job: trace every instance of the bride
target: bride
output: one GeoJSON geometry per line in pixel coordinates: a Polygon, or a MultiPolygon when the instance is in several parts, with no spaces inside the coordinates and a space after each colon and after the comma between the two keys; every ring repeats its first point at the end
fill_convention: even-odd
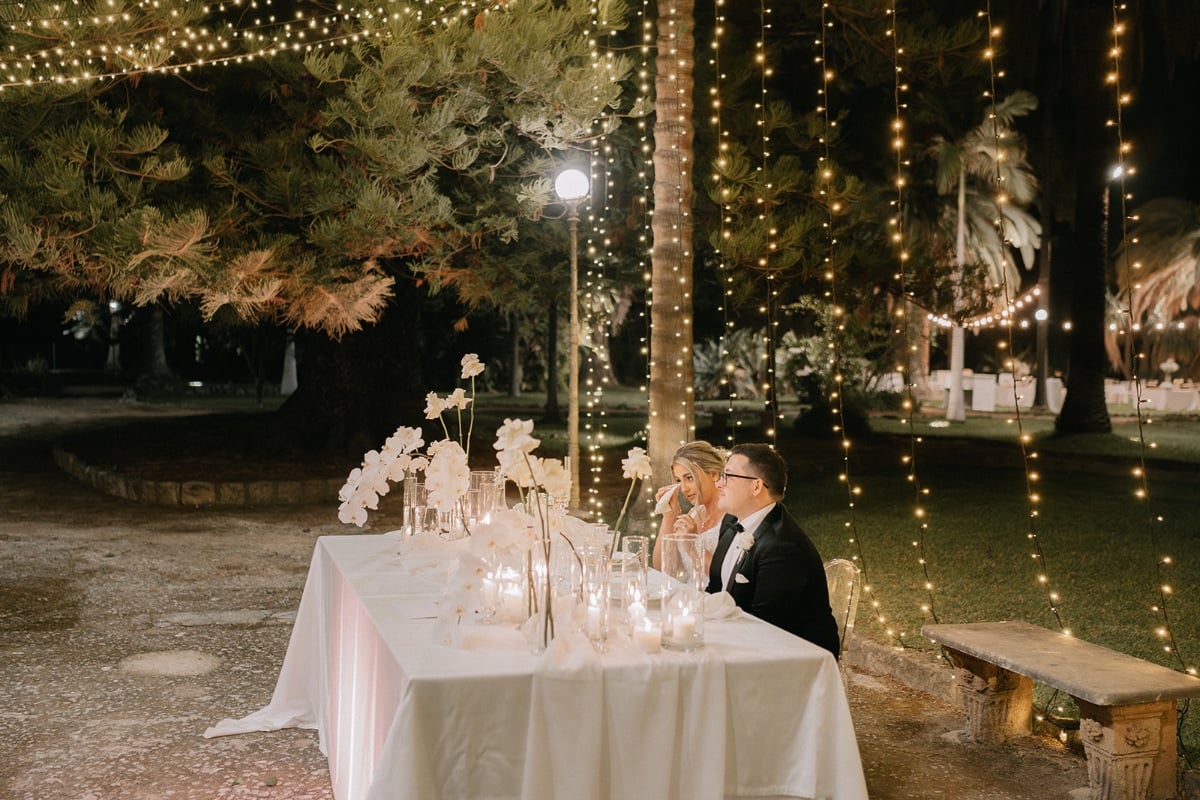
{"type": "Polygon", "coordinates": [[[657,570],[662,568],[661,540],[664,534],[697,534],[701,536],[705,562],[704,569],[706,575],[709,561],[716,547],[722,515],[717,509],[718,497],[716,484],[726,460],[723,453],[706,441],[684,443],[674,454],[671,469],[675,482],[658,490],[656,512],[662,513],[662,520],[653,551],[653,565],[657,570]],[[680,496],[690,505],[685,513],[680,496]]]}

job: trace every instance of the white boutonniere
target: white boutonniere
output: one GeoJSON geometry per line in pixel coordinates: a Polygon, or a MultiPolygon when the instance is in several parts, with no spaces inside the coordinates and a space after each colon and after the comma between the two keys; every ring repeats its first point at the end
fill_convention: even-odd
{"type": "Polygon", "coordinates": [[[737,533],[732,545],[745,553],[749,551],[754,544],[755,540],[753,533],[744,530],[737,533]]]}

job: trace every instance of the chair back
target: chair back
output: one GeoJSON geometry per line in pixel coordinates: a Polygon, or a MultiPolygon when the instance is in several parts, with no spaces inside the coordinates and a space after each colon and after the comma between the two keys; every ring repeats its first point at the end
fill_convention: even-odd
{"type": "Polygon", "coordinates": [[[831,608],[838,628],[839,642],[839,654],[844,651],[848,637],[853,629],[861,589],[860,570],[852,561],[845,559],[835,559],[823,564],[826,577],[831,608]]]}

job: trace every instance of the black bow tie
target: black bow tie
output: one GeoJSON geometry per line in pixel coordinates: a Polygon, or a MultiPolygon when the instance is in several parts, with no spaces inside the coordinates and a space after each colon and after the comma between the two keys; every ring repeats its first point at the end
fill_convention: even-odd
{"type": "Polygon", "coordinates": [[[737,518],[732,515],[726,515],[723,520],[721,526],[721,530],[722,534],[730,530],[737,532],[742,532],[744,529],[742,525],[737,521],[737,518]]]}

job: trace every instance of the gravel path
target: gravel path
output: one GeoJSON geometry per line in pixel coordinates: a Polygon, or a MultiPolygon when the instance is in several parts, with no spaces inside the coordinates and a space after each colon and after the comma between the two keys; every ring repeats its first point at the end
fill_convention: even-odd
{"type": "MultiPolygon", "coordinates": [[[[316,536],[350,532],[337,522],[333,508],[303,507],[226,511],[141,505],[105,496],[71,480],[52,465],[49,445],[66,431],[121,421],[195,411],[101,399],[0,401],[0,703],[0,798],[7,800],[230,800],[254,798],[301,800],[332,798],[327,767],[312,731],[284,731],[204,740],[202,730],[223,717],[247,714],[268,702],[283,657],[316,536]]],[[[1049,800],[1087,796],[1084,760],[1041,737],[995,748],[962,743],[960,712],[884,677],[850,671],[850,695],[871,796],[877,800],[1049,800]]]]}

